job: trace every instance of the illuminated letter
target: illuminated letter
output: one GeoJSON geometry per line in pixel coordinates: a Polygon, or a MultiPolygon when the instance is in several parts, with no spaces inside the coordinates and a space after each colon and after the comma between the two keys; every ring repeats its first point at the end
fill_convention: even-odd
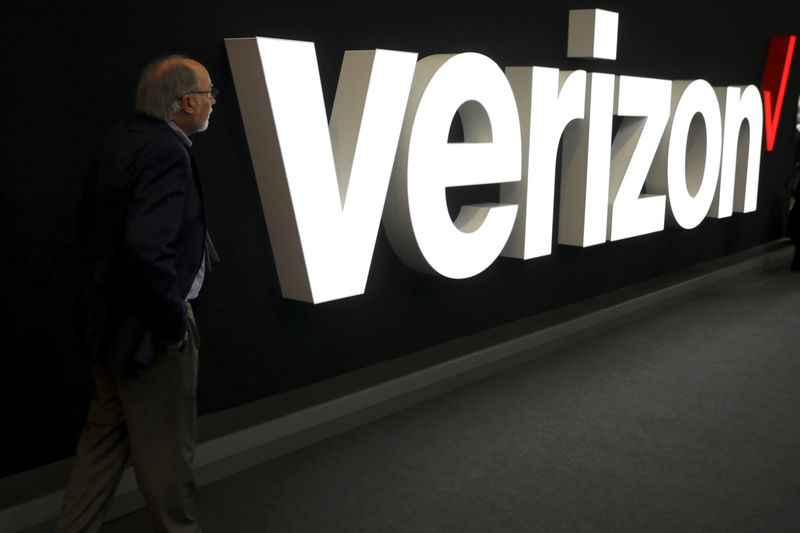
{"type": "Polygon", "coordinates": [[[590,73],[588,87],[589,96],[586,100],[586,119],[569,126],[564,133],[558,243],[585,247],[605,242],[608,212],[611,134],[615,79],[614,75],[590,73]]]}
{"type": "Polygon", "coordinates": [[[586,9],[584,10],[569,10],[568,48],[567,56],[573,58],[591,58],[616,60],[619,13],[598,9],[586,9]]]}
{"type": "Polygon", "coordinates": [[[343,62],[329,129],[313,43],[265,38],[225,39],[263,209],[284,297],[316,303],[362,294],[365,287],[417,54],[382,50],[347,52],[343,62]]]}
{"type": "Polygon", "coordinates": [[[491,59],[473,52],[456,55],[434,55],[418,61],[384,215],[384,225],[393,249],[408,266],[423,272],[437,272],[449,278],[462,279],[478,274],[493,262],[505,245],[514,222],[517,206],[492,203],[462,207],[455,223],[451,220],[447,209],[445,189],[451,187],[519,181],[521,177],[521,146],[519,121],[513,93],[502,71],[491,59]],[[448,135],[456,111],[461,116],[464,132],[465,143],[447,143],[448,135]]]}
{"type": "Polygon", "coordinates": [[[696,227],[707,216],[715,194],[720,168],[722,133],[719,103],[712,87],[704,80],[672,81],[672,116],[667,134],[663,138],[657,154],[653,170],[647,180],[647,189],[660,193],[668,193],[668,201],[674,221],[683,228],[690,229],[696,227]],[[704,128],[698,128],[693,119],[698,114],[702,119],[704,128]]]}
{"type": "Polygon", "coordinates": [[[527,259],[551,254],[553,229],[554,191],[557,152],[562,133],[571,120],[583,118],[586,94],[586,72],[582,71],[560,73],[558,69],[539,67],[510,67],[505,70],[515,95],[522,127],[522,181],[501,184],[501,202],[518,203],[519,211],[511,236],[503,252],[503,256],[527,259]]]}
{"type": "Polygon", "coordinates": [[[612,144],[609,201],[610,206],[608,238],[612,241],[664,230],[666,202],[666,195],[641,194],[646,179],[670,116],[671,81],[666,80],[622,76],[618,77],[618,94],[615,115],[638,118],[624,118],[612,144]]]}
{"type": "Polygon", "coordinates": [[[720,183],[710,210],[710,216],[721,218],[730,216],[733,210],[744,213],[754,211],[757,203],[763,120],[761,98],[758,90],[754,85],[744,87],[714,88],[720,101],[724,117],[722,155],[720,183]],[[744,137],[742,129],[747,120],[747,138],[744,137]],[[747,172],[742,175],[745,168],[747,172]]]}

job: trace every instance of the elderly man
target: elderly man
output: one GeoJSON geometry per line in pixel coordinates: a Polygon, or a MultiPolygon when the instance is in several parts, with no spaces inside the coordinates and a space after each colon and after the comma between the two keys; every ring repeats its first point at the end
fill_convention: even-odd
{"type": "Polygon", "coordinates": [[[197,296],[207,267],[208,247],[201,188],[190,149],[189,135],[206,130],[217,92],[206,69],[198,62],[177,55],[151,62],[144,70],[136,94],[137,117],[111,128],[90,168],[79,218],[83,280],[81,306],[83,332],[95,388],[85,428],[80,438],[56,531],[97,531],[129,457],[156,532],[199,532],[194,500],[195,484],[191,466],[196,442],[196,387],[198,338],[190,301],[197,296]]]}

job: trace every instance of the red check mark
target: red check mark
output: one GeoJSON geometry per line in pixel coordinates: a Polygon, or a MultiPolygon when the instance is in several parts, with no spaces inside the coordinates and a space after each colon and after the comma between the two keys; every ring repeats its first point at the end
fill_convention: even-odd
{"type": "Polygon", "coordinates": [[[763,97],[765,117],[765,136],[766,148],[769,152],[773,150],[786,88],[796,41],[796,36],[773,36],[771,39],[761,85],[763,97]]]}

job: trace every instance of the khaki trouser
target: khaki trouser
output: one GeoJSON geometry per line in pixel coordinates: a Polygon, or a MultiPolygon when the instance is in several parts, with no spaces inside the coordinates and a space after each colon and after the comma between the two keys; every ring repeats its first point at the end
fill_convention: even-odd
{"type": "Polygon", "coordinates": [[[125,466],[130,458],[155,531],[159,532],[199,532],[195,504],[195,484],[192,468],[193,457],[196,444],[196,399],[198,336],[191,306],[187,303],[189,338],[180,350],[165,350],[157,354],[137,378],[126,378],[113,375],[100,365],[90,364],[96,391],[90,406],[87,422],[78,443],[73,467],[56,527],[56,532],[95,532],[100,528],[125,466]]]}

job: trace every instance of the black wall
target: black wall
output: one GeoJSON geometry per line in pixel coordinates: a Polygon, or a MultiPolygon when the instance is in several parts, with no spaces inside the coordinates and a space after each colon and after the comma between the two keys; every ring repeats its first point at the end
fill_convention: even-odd
{"type": "Polygon", "coordinates": [[[142,66],[155,56],[180,52],[204,62],[221,91],[208,132],[195,136],[196,153],[205,186],[210,227],[223,260],[207,279],[197,312],[204,344],[201,351],[199,411],[204,414],[254,400],[737,251],[781,237],[788,201],[781,184],[793,165],[795,104],[800,87],[797,62],[791,76],[774,152],[763,152],[757,212],[721,220],[706,219],[696,230],[677,229],[584,249],[556,246],[550,256],[525,262],[500,258],[488,270],[472,279],[457,281],[414,273],[395,258],[382,231],[379,235],[365,295],[315,306],[281,298],[224,45],[224,37],[265,36],[315,41],[329,111],[344,50],[384,48],[429,54],[473,51],[486,54],[502,66],[535,65],[676,79],[705,79],[713,85],[759,84],[771,35],[798,33],[800,4],[790,3],[768,9],[731,5],[724,8],[682,0],[660,7],[636,0],[589,4],[518,2],[510,6],[496,2],[376,4],[368,8],[332,3],[320,8],[297,2],[188,2],[137,1],[80,2],[49,7],[18,3],[15,15],[4,15],[0,27],[3,42],[2,177],[0,184],[0,264],[4,289],[1,297],[3,421],[1,476],[71,456],[92,389],[78,342],[74,317],[75,290],[74,215],[88,161],[103,132],[113,123],[131,114],[134,89],[142,66]],[[618,58],[615,62],[566,59],[568,9],[597,7],[620,12],[618,58]]]}

